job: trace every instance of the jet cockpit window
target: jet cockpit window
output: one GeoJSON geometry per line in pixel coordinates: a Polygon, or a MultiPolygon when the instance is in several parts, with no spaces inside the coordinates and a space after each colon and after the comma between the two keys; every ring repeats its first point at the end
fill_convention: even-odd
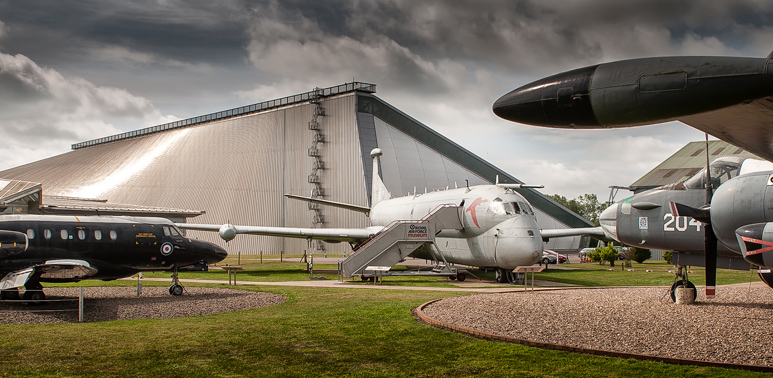
{"type": "Polygon", "coordinates": [[[181,236],[181,233],[176,227],[172,226],[163,226],[162,228],[165,236],[181,236]]]}
{"type": "MultiPolygon", "coordinates": [[[[730,179],[738,176],[744,158],[738,157],[724,157],[714,160],[709,166],[712,183],[712,187],[715,189],[720,185],[730,179]]],[[[684,187],[687,189],[706,189],[706,170],[703,169],[684,182],[684,187]]]]}
{"type": "Polygon", "coordinates": [[[489,207],[488,212],[491,212],[497,214],[504,214],[506,213],[504,204],[500,198],[496,198],[496,199],[492,201],[489,207]]]}
{"type": "Polygon", "coordinates": [[[532,209],[528,203],[524,202],[518,202],[522,211],[527,214],[531,214],[533,215],[534,213],[532,209]]]}

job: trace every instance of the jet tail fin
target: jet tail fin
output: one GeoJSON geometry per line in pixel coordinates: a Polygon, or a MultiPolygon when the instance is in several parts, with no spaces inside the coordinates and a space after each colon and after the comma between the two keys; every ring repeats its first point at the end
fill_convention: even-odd
{"type": "Polygon", "coordinates": [[[371,208],[381,201],[387,200],[391,198],[391,195],[384,184],[378,172],[380,156],[382,156],[382,152],[380,148],[376,148],[371,151],[371,156],[373,160],[372,187],[371,204],[371,208]]]}

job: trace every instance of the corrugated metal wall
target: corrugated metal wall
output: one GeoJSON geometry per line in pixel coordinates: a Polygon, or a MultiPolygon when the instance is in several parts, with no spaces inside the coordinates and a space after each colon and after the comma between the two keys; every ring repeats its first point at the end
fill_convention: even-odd
{"type": "MultiPolygon", "coordinates": [[[[204,210],[207,214],[188,220],[193,223],[260,225],[265,226],[311,227],[313,215],[306,202],[284,198],[283,193],[309,196],[314,185],[308,182],[314,159],[307,155],[315,134],[308,127],[316,106],[312,104],[300,104],[273,110],[92,146],[1,172],[0,177],[43,183],[43,194],[107,199],[111,202],[151,206],[204,210]]],[[[371,172],[370,150],[377,145],[385,151],[381,167],[386,185],[395,196],[426,188],[433,190],[456,184],[463,187],[465,178],[473,185],[489,182],[493,177],[483,177],[465,165],[441,152],[431,143],[436,133],[417,123],[412,126],[429,144],[423,143],[388,122],[358,108],[357,101],[366,98],[372,106],[390,107],[373,96],[351,93],[323,99],[325,116],[317,118],[326,142],[318,145],[326,169],[319,172],[326,199],[368,207],[371,172]]],[[[226,245],[217,234],[191,231],[189,235],[223,245],[230,253],[255,254],[301,253],[309,248],[306,240],[257,236],[240,236],[226,245]]],[[[322,206],[326,227],[364,227],[369,224],[362,213],[322,206]]],[[[326,244],[327,253],[340,255],[351,250],[348,245],[326,244]]],[[[541,226],[566,226],[553,216],[541,215],[541,226]]],[[[458,147],[454,154],[481,159],[458,147]]],[[[579,243],[579,239],[562,239],[562,245],[579,243]]]]}
{"type": "MultiPolygon", "coordinates": [[[[284,192],[308,196],[313,186],[308,182],[313,160],[307,155],[314,134],[307,128],[314,111],[314,105],[304,104],[256,114],[85,148],[2,172],[0,177],[29,177],[31,181],[43,183],[44,194],[107,199],[111,202],[205,210],[206,214],[189,221],[199,223],[226,223],[272,226],[310,227],[312,216],[305,202],[285,199],[284,192]]],[[[354,93],[323,100],[326,116],[318,118],[326,141],[319,147],[327,169],[320,174],[327,199],[367,206],[367,201],[354,106],[354,93]]],[[[308,247],[305,240],[250,236],[241,236],[226,245],[214,233],[190,232],[191,236],[225,245],[229,253],[253,254],[258,253],[301,253],[308,247]]],[[[350,227],[366,227],[367,219],[363,214],[325,207],[323,213],[328,224],[350,227]]],[[[350,246],[327,244],[329,253],[340,254],[350,250],[350,246]]]]}

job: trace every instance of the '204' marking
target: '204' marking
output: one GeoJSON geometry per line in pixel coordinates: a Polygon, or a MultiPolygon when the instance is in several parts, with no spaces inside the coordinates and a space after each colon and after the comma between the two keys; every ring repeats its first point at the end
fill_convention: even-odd
{"type": "Polygon", "coordinates": [[[698,221],[691,217],[681,216],[676,217],[671,213],[666,213],[664,216],[664,222],[663,230],[668,232],[677,231],[682,232],[687,231],[690,226],[694,226],[697,232],[700,232],[703,225],[703,222],[698,221]]]}

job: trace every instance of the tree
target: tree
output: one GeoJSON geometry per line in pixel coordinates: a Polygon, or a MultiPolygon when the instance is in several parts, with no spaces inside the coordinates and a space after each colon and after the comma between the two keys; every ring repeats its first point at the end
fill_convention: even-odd
{"type": "Polygon", "coordinates": [[[617,248],[616,250],[610,242],[607,246],[603,247],[597,247],[596,250],[599,254],[600,259],[603,261],[607,261],[610,263],[610,267],[614,267],[614,263],[618,258],[618,253],[617,248]]]}
{"type": "Polygon", "coordinates": [[[651,252],[649,249],[645,249],[641,248],[631,247],[633,251],[633,260],[640,264],[647,260],[651,258],[651,252]]]}
{"type": "Polygon", "coordinates": [[[570,210],[587,219],[596,226],[600,226],[599,219],[600,214],[611,204],[606,202],[600,203],[596,194],[585,194],[569,201],[566,197],[556,194],[552,195],[547,196],[570,210]]]}

